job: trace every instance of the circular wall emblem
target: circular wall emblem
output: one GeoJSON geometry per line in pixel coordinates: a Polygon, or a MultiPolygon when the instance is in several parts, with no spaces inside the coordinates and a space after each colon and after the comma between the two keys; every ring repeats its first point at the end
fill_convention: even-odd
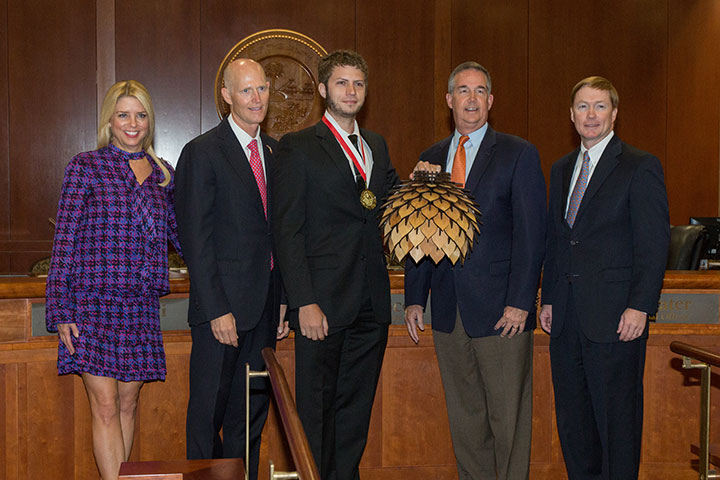
{"type": "Polygon", "coordinates": [[[221,90],[224,86],[222,76],[227,65],[237,58],[250,58],[259,62],[263,67],[270,83],[270,96],[267,116],[261,126],[264,132],[277,139],[288,132],[300,130],[319,121],[324,111],[324,103],[318,92],[317,68],[320,58],[328,54],[326,50],[311,38],[294,31],[279,29],[259,31],[247,37],[235,45],[226,56],[217,72],[215,82],[215,103],[218,114],[222,119],[230,113],[229,105],[222,99],[221,90]]]}

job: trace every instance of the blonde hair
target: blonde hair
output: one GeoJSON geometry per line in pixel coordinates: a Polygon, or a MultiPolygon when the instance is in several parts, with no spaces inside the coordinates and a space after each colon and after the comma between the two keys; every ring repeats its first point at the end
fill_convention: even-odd
{"type": "Polygon", "coordinates": [[[164,174],[164,180],[159,185],[163,187],[167,186],[170,182],[171,177],[168,169],[163,160],[158,157],[154,151],[153,146],[155,126],[155,114],[151,99],[147,90],[140,82],[133,80],[128,80],[115,83],[107,92],[103,101],[99,117],[97,141],[97,148],[99,149],[108,146],[112,140],[112,133],[110,125],[110,121],[115,111],[116,105],[119,99],[123,97],[132,97],[136,99],[140,102],[147,113],[148,117],[148,132],[142,142],[142,147],[158,166],[164,174]]]}

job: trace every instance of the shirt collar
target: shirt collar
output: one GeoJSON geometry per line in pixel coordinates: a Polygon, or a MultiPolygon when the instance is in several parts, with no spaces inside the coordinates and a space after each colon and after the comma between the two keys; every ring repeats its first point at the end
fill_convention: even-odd
{"type": "Polygon", "coordinates": [[[261,142],[260,134],[262,129],[259,126],[255,137],[252,137],[236,123],[231,113],[228,117],[230,126],[236,137],[243,148],[246,149],[248,145],[253,139],[257,140],[258,144],[258,148],[260,148],[261,142]]]}
{"type": "Polygon", "coordinates": [[[601,157],[605,149],[614,135],[614,131],[611,131],[608,135],[595,145],[588,150],[581,142],[580,158],[582,158],[585,152],[587,151],[590,157],[590,161],[591,165],[596,165],[601,157]]]}
{"type": "MultiPolygon", "coordinates": [[[[465,145],[469,148],[478,147],[484,138],[488,128],[488,121],[483,126],[467,135],[469,138],[465,145]]],[[[452,145],[457,148],[461,136],[460,132],[456,129],[453,136],[452,141],[452,145]]]]}
{"type": "MultiPolygon", "coordinates": [[[[330,113],[326,109],[324,116],[335,128],[343,137],[347,139],[350,134],[345,131],[338,123],[330,113]]],[[[361,136],[359,131],[359,127],[356,119],[354,122],[354,126],[352,134],[356,135],[360,138],[361,136]]]]}

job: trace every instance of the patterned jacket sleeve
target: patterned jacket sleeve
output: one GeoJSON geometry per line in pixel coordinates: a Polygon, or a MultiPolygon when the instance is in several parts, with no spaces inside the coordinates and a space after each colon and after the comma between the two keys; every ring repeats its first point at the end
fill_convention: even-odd
{"type": "Polygon", "coordinates": [[[168,239],[172,244],[178,254],[182,255],[182,250],[178,235],[178,230],[174,204],[175,184],[175,173],[173,168],[169,163],[165,162],[166,166],[167,166],[171,176],[170,182],[168,186],[168,205],[167,228],[167,233],[168,239]]]}
{"type": "Polygon", "coordinates": [[[74,241],[77,230],[83,218],[89,189],[90,176],[81,164],[79,159],[75,156],[66,167],[58,208],[51,261],[46,287],[46,325],[48,330],[52,332],[57,331],[57,324],[64,323],[74,323],[75,307],[71,292],[71,277],[75,260],[74,255],[74,241]]]}

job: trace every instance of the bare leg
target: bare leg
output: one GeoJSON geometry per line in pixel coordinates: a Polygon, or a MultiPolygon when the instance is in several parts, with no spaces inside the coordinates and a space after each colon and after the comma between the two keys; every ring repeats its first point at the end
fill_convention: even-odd
{"type": "Polygon", "coordinates": [[[137,404],[140,390],[143,384],[143,381],[134,381],[130,382],[118,382],[118,386],[120,405],[120,418],[125,455],[122,461],[127,461],[131,453],[134,437],[137,404]]]}
{"type": "Polygon", "coordinates": [[[125,454],[120,416],[120,402],[118,390],[118,381],[112,378],[96,376],[83,372],[82,377],[87,392],[91,410],[93,441],[93,449],[97,466],[103,480],[116,480],[125,454]]]}

